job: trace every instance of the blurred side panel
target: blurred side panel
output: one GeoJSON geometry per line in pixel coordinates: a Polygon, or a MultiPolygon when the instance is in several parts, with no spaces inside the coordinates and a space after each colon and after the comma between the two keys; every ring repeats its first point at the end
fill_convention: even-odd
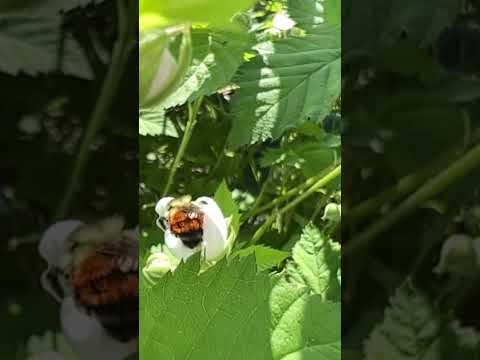
{"type": "Polygon", "coordinates": [[[85,1],[7,1],[0,3],[0,115],[1,121],[0,142],[0,275],[2,286],[0,301],[1,338],[0,357],[7,359],[122,359],[135,354],[138,334],[138,238],[135,230],[137,222],[138,167],[137,163],[138,105],[138,2],[125,0],[85,1]]]}
{"type": "Polygon", "coordinates": [[[444,359],[475,359],[480,350],[480,319],[474,304],[479,304],[480,243],[480,10],[478,1],[368,1],[344,0],[342,6],[342,118],[344,129],[342,136],[342,240],[342,335],[343,359],[396,359],[419,358],[444,359]]]}

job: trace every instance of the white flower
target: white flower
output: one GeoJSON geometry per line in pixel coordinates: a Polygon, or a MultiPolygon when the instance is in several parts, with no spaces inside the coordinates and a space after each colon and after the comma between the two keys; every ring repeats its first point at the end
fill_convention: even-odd
{"type": "Polygon", "coordinates": [[[280,31],[287,31],[291,29],[295,26],[296,22],[292,20],[285,11],[280,11],[274,16],[272,25],[274,26],[272,27],[280,31]]]}
{"type": "MultiPolygon", "coordinates": [[[[52,295],[61,305],[60,315],[62,328],[65,337],[76,353],[83,359],[94,360],[98,359],[115,360],[121,359],[136,351],[136,339],[126,343],[119,342],[107,333],[100,322],[94,317],[89,315],[75,303],[74,296],[65,274],[71,259],[69,245],[69,239],[72,234],[85,224],[78,220],[64,220],[51,226],[43,233],[38,249],[40,254],[48,264],[48,268],[42,275],[41,279],[44,289],[52,295]],[[62,289],[54,288],[49,280],[53,277],[62,289]]],[[[108,233],[117,227],[116,220],[103,222],[99,229],[103,232],[108,233]]],[[[124,230],[126,237],[135,233],[131,230],[124,230]]],[[[91,233],[94,237],[99,235],[91,233]]]]}
{"type": "MultiPolygon", "coordinates": [[[[184,245],[180,238],[175,235],[167,225],[165,231],[165,244],[174,256],[180,259],[186,259],[198,251],[202,251],[203,258],[208,262],[218,260],[225,255],[229,248],[228,239],[228,226],[226,221],[220,208],[212,198],[206,197],[200,197],[191,203],[198,208],[203,214],[203,233],[200,247],[192,249],[184,245]]],[[[172,197],[162,198],[157,204],[156,211],[159,216],[159,226],[162,227],[162,219],[166,218],[168,211],[168,206],[173,199],[172,197]]]]}
{"type": "Polygon", "coordinates": [[[473,239],[469,236],[464,234],[453,234],[445,241],[441,249],[440,260],[436,267],[433,270],[434,273],[439,274],[448,273],[463,276],[474,276],[476,271],[480,268],[480,238],[473,239]]]}

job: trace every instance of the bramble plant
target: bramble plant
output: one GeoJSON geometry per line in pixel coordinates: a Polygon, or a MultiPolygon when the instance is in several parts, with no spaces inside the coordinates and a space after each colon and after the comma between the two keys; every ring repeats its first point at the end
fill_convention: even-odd
{"type": "Polygon", "coordinates": [[[441,3],[426,1],[343,2],[342,45],[342,113],[345,130],[342,134],[342,151],[344,163],[342,217],[342,270],[343,278],[342,337],[345,359],[395,359],[477,359],[480,352],[480,322],[478,317],[480,261],[480,233],[478,211],[480,200],[480,143],[479,103],[480,95],[479,69],[480,9],[477,1],[448,0],[441,3]]]}
{"type": "MultiPolygon", "coordinates": [[[[159,1],[141,0],[140,5],[140,103],[139,116],[140,144],[140,218],[141,222],[140,359],[317,359],[340,360],[341,307],[340,302],[340,252],[339,235],[341,194],[340,187],[340,1],[299,0],[271,1],[236,1],[220,5],[215,1],[159,1]],[[175,258],[164,241],[164,231],[157,226],[158,212],[165,214],[164,200],[189,194],[194,199],[208,195],[219,206],[228,226],[228,246],[222,258],[207,263],[202,252],[195,252],[184,261],[175,258]]],[[[207,253],[210,239],[204,233],[207,253]]]]}

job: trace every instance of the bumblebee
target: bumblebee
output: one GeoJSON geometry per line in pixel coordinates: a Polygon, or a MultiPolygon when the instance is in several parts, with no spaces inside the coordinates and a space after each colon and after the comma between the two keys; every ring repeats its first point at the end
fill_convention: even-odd
{"type": "Polygon", "coordinates": [[[51,284],[51,288],[64,289],[62,299],[70,292],[79,308],[84,309],[87,314],[95,316],[110,336],[121,342],[126,342],[138,336],[138,313],[139,309],[138,290],[138,239],[133,231],[123,230],[124,220],[118,217],[112,217],[95,224],[80,225],[67,237],[66,242],[67,248],[66,263],[63,269],[56,269],[54,276],[50,273],[49,279],[57,283],[51,284]],[[59,279],[63,285],[59,285],[59,279]]]}
{"type": "Polygon", "coordinates": [[[160,223],[159,224],[163,230],[169,228],[173,235],[180,239],[185,246],[191,249],[196,248],[201,242],[203,238],[203,232],[204,214],[198,206],[192,203],[192,198],[188,195],[172,200],[168,203],[166,215],[159,219],[160,223]]]}

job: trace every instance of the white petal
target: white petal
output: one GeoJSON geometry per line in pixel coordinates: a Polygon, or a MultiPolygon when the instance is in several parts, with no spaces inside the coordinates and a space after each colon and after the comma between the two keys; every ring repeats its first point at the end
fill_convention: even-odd
{"type": "Polygon", "coordinates": [[[122,359],[136,351],[136,339],[126,343],[119,342],[108,335],[98,320],[93,317],[86,314],[78,309],[72,297],[68,297],[62,303],[60,316],[64,335],[72,347],[75,352],[79,354],[81,359],[96,360],[115,360],[122,359]]]}
{"type": "Polygon", "coordinates": [[[149,93],[148,91],[147,99],[153,98],[162,92],[169,84],[172,79],[175,75],[179,67],[169,49],[165,49],[162,53],[157,72],[150,86],[149,93]]]}
{"type": "Polygon", "coordinates": [[[222,212],[218,205],[212,198],[206,197],[201,197],[195,200],[194,204],[200,207],[200,208],[204,214],[203,231],[203,242],[205,259],[208,261],[213,261],[218,259],[224,255],[228,247],[227,238],[228,240],[228,227],[222,212]]]}
{"type": "Polygon", "coordinates": [[[84,223],[78,220],[66,220],[54,224],[45,231],[40,241],[38,249],[41,256],[51,265],[59,267],[63,269],[65,265],[65,257],[68,252],[68,245],[66,241],[71,233],[84,223]]]}
{"type": "Polygon", "coordinates": [[[199,250],[197,249],[191,249],[184,245],[182,241],[177,237],[168,229],[165,232],[164,240],[166,245],[173,255],[179,259],[186,259],[193,254],[199,250]]]}
{"type": "Polygon", "coordinates": [[[157,202],[155,209],[156,213],[161,217],[165,217],[167,214],[168,210],[168,206],[171,201],[175,199],[172,197],[164,197],[157,202]]]}
{"type": "Polygon", "coordinates": [[[282,31],[286,31],[292,29],[295,25],[296,24],[293,20],[289,18],[288,14],[287,14],[283,11],[276,14],[273,19],[273,23],[272,24],[274,28],[282,31]]]}

